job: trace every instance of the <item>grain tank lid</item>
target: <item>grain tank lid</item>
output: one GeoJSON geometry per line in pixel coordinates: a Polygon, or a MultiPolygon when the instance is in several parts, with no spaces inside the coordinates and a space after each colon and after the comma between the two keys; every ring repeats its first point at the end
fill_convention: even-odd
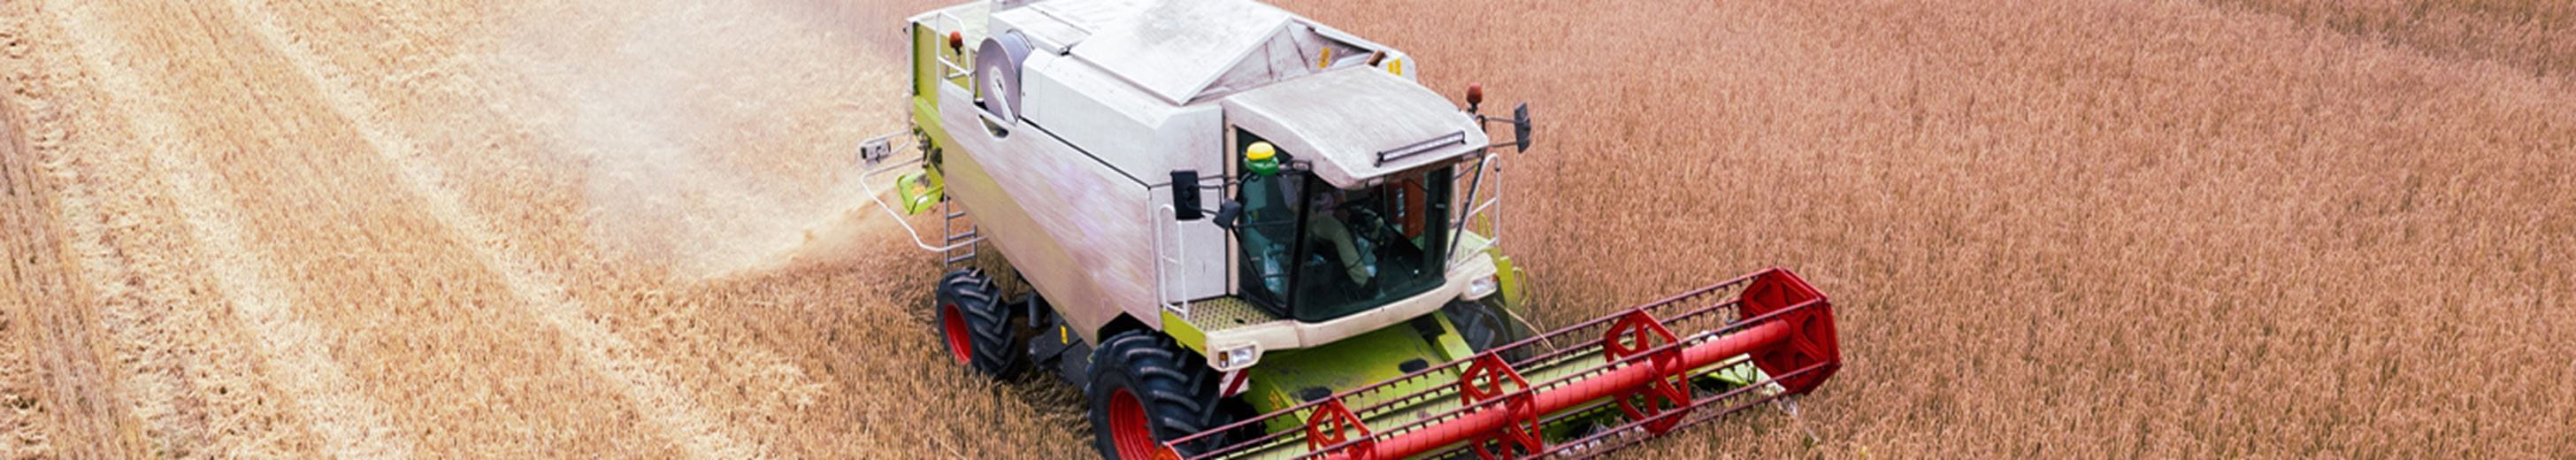
{"type": "Polygon", "coordinates": [[[1069,48],[1082,42],[1096,31],[1103,30],[1135,16],[1151,2],[1147,0],[1002,0],[994,3],[995,9],[991,16],[997,30],[1016,30],[1031,40],[1030,44],[1053,54],[1062,54],[1069,48]]]}
{"type": "Polygon", "coordinates": [[[1277,8],[1246,0],[1164,0],[1138,9],[1134,15],[1089,35],[1070,51],[1073,55],[1129,81],[1176,105],[1185,103],[1294,22],[1295,16],[1277,8]]]}
{"type": "Polygon", "coordinates": [[[1486,146],[1490,139],[1470,117],[1445,98],[1410,81],[1373,67],[1358,66],[1330,70],[1316,75],[1284,81],[1223,98],[1226,115],[1236,125],[1277,145],[1283,152],[1311,163],[1316,175],[1339,188],[1355,188],[1384,175],[1452,159],[1486,146]]]}

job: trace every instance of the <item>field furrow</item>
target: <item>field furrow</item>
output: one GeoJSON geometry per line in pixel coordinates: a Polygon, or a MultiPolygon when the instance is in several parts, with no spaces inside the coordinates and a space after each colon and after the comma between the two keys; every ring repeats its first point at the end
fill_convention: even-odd
{"type": "Polygon", "coordinates": [[[240,280],[271,269],[299,282],[266,294],[255,284],[225,286],[242,295],[233,301],[266,340],[282,346],[327,347],[330,353],[282,353],[269,364],[282,368],[290,399],[306,403],[305,418],[341,455],[403,454],[415,437],[426,455],[496,455],[538,446],[642,453],[664,444],[653,434],[626,429],[636,417],[623,398],[594,385],[577,360],[551,350],[571,349],[522,308],[507,286],[466,246],[491,244],[455,237],[401,186],[397,169],[384,164],[346,118],[337,117],[287,61],[273,54],[239,52],[265,45],[226,9],[164,5],[94,5],[72,21],[179,24],[168,29],[108,28],[74,36],[94,43],[147,49],[138,53],[104,51],[87,54],[123,57],[170,69],[156,82],[103,70],[138,107],[155,107],[155,95],[186,103],[164,111],[199,115],[164,123],[188,136],[149,136],[203,147],[158,152],[156,168],[193,199],[208,201],[192,214],[216,243],[207,257],[264,257],[270,264],[218,267],[218,275],[240,280]],[[219,217],[242,218],[258,235],[227,234],[219,217]],[[155,57],[226,55],[228,59],[168,62],[155,57]],[[208,190],[202,176],[224,177],[232,190],[208,190]],[[377,238],[397,232],[425,238],[391,243],[377,238]],[[268,242],[221,248],[226,240],[268,242]],[[320,242],[316,246],[275,244],[281,241],[320,242]],[[293,299],[292,307],[265,304],[293,299]],[[207,209],[228,204],[239,210],[207,209]]]}
{"type": "MultiPolygon", "coordinates": [[[[107,158],[113,162],[128,164],[144,163],[167,184],[167,196],[173,199],[207,264],[206,269],[241,325],[250,330],[274,381],[297,403],[304,422],[325,439],[324,452],[334,456],[370,458],[409,457],[412,452],[411,442],[389,425],[375,402],[360,392],[344,366],[324,348],[337,340],[292,310],[290,294],[274,279],[278,271],[248,245],[240,211],[229,204],[233,191],[219,188],[207,161],[208,148],[181,134],[178,119],[156,100],[157,93],[132,69],[108,61],[137,59],[138,53],[97,23],[105,12],[57,2],[64,31],[78,43],[80,55],[97,59],[87,63],[112,94],[126,98],[111,102],[129,107],[129,121],[148,147],[143,158],[107,158]]],[[[171,395],[195,393],[161,389],[171,395]]]]}
{"type": "Polygon", "coordinates": [[[55,318],[39,335],[60,359],[46,377],[57,392],[52,395],[65,455],[206,455],[289,456],[311,451],[308,433],[296,423],[262,371],[256,342],[247,339],[200,267],[189,236],[169,198],[168,188],[150,180],[149,166],[129,153],[141,148],[130,140],[122,114],[96,110],[107,105],[99,89],[83,86],[81,53],[67,53],[56,23],[42,18],[43,5],[17,4],[29,15],[13,18],[37,34],[19,47],[34,72],[16,72],[16,104],[42,123],[26,131],[49,179],[55,179],[65,259],[61,276],[84,281],[38,301],[35,313],[55,318]],[[102,365],[81,362],[108,356],[102,365]]]}
{"type": "Polygon", "coordinates": [[[283,27],[262,5],[245,0],[230,2],[270,48],[277,50],[329,101],[332,112],[348,122],[365,139],[370,149],[399,168],[404,190],[428,203],[427,211],[443,225],[445,232],[456,234],[484,267],[492,268],[521,303],[556,332],[571,341],[568,346],[585,368],[607,379],[629,403],[642,411],[665,436],[677,438],[692,458],[737,458],[761,455],[755,446],[741,442],[728,426],[720,425],[671,381],[663,365],[649,357],[640,356],[634,343],[590,319],[588,309],[568,295],[560,276],[535,267],[513,249],[482,216],[464,206],[444,173],[431,164],[426,151],[405,135],[384,130],[377,116],[381,106],[349,83],[337,65],[323,61],[300,42],[289,40],[283,27]]]}
{"type": "MultiPolygon", "coordinates": [[[[80,404],[82,400],[112,400],[119,394],[108,388],[113,380],[98,335],[96,316],[80,306],[86,301],[63,254],[54,184],[24,137],[28,116],[15,99],[0,103],[0,234],[8,237],[0,246],[7,255],[6,270],[0,276],[0,336],[8,339],[0,342],[0,458],[29,458],[62,455],[105,455],[136,452],[131,445],[119,446],[111,434],[128,425],[121,404],[80,404]],[[75,438],[69,435],[86,432],[104,434],[75,438]]],[[[10,48],[24,50],[24,27],[11,18],[0,25],[0,36],[10,40],[10,48]]],[[[27,95],[39,83],[12,78],[8,88],[27,95]]],[[[6,69],[24,68],[24,54],[6,60],[6,69]]]]}

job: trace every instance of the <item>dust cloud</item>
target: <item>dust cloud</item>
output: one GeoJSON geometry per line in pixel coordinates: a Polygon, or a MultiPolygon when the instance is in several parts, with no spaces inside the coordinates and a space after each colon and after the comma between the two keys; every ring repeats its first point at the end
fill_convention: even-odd
{"type": "Polygon", "coordinates": [[[813,1],[695,2],[667,0],[605,6],[575,6],[523,15],[500,63],[553,111],[551,127],[565,171],[583,179],[591,238],[606,255],[685,279],[700,279],[796,262],[851,256],[850,242],[866,227],[891,223],[865,197],[851,153],[864,138],[901,129],[901,69],[885,67],[893,40],[866,34],[895,36],[898,25],[861,23],[843,6],[813,1]]]}

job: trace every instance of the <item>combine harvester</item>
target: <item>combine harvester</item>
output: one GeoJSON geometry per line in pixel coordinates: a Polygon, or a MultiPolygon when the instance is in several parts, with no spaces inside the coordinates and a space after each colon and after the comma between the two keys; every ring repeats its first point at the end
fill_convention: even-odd
{"type": "Polygon", "coordinates": [[[1530,146],[1531,124],[1525,103],[1505,118],[1480,113],[1481,89],[1469,87],[1464,110],[1414,81],[1422,67],[1407,54],[1267,5],[1238,0],[995,0],[939,9],[910,20],[912,131],[873,139],[859,149],[868,184],[894,187],[890,214],[940,213],[945,219],[935,240],[906,225],[922,248],[940,253],[950,269],[935,285],[936,326],[956,363],[997,379],[1046,368],[1086,391],[1099,453],[1114,458],[1356,458],[1588,456],[1819,386],[1840,367],[1831,310],[1824,296],[1787,270],[1769,269],[1542,334],[1527,331],[1522,274],[1500,250],[1501,164],[1530,146]],[[1509,131],[1511,140],[1494,144],[1487,128],[1509,131]]]}

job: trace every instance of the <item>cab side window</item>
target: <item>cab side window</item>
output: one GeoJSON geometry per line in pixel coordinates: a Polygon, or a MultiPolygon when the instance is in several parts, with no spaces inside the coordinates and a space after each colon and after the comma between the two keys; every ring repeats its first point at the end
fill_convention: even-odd
{"type": "MultiPolygon", "coordinates": [[[[1234,198],[1242,207],[1242,215],[1236,235],[1243,257],[1241,286],[1246,296],[1280,310],[1285,310],[1297,236],[1297,210],[1291,204],[1298,187],[1287,182],[1301,180],[1302,174],[1284,173],[1271,175],[1243,174],[1234,198]]],[[[1247,133],[1240,133],[1243,140],[1237,150],[1261,140],[1247,133]]]]}

